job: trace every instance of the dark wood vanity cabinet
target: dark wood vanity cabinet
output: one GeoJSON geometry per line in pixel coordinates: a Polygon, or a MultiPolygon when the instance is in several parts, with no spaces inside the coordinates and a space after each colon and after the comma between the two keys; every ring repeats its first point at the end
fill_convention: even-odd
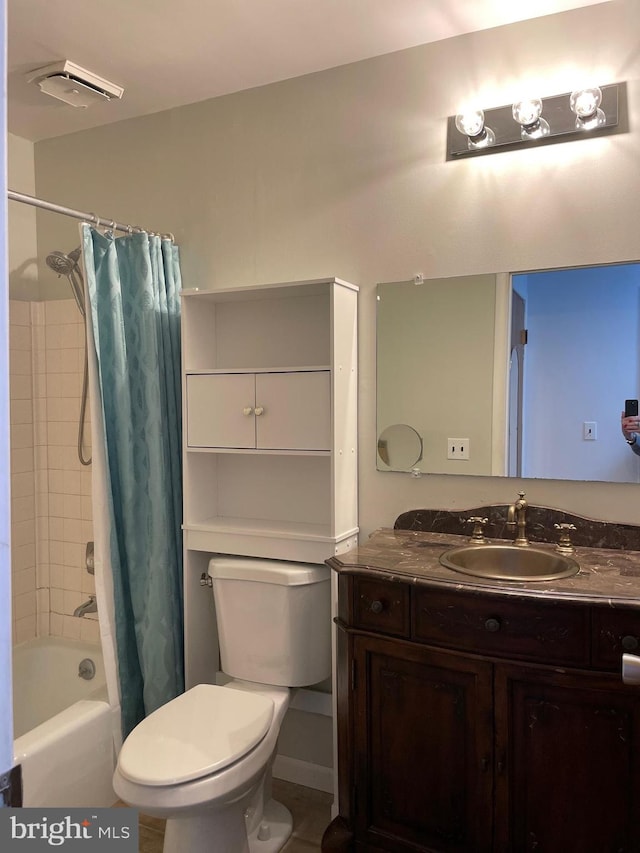
{"type": "Polygon", "coordinates": [[[633,853],[640,850],[640,692],[622,684],[619,676],[604,676],[588,672],[576,672],[496,664],[494,669],[496,754],[494,846],[495,851],[592,851],[596,853],[633,853]]]}
{"type": "Polygon", "coordinates": [[[623,685],[620,675],[621,651],[640,635],[640,612],[534,599],[443,590],[360,575],[339,574],[338,704],[340,815],[326,833],[323,851],[428,853],[640,853],[640,689],[623,685]]]}
{"type": "Polygon", "coordinates": [[[491,822],[492,800],[491,767],[493,749],[491,732],[492,680],[491,664],[402,642],[356,635],[353,639],[354,678],[353,709],[354,765],[353,810],[355,835],[364,850],[429,850],[483,853],[491,849],[491,822]]]}

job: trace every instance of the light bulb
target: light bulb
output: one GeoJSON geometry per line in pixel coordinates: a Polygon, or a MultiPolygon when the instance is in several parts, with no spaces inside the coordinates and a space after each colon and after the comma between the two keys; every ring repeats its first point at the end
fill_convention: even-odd
{"type": "Polygon", "coordinates": [[[524,127],[529,127],[535,124],[539,120],[542,113],[542,101],[538,98],[526,98],[515,102],[512,107],[512,113],[514,120],[524,127]]]}
{"type": "Polygon", "coordinates": [[[602,100],[602,91],[597,87],[573,91],[570,97],[570,108],[579,118],[583,119],[590,118],[595,115],[602,100]]]}
{"type": "Polygon", "coordinates": [[[473,150],[490,146],[495,143],[495,135],[493,131],[484,125],[484,111],[472,109],[456,115],[455,125],[459,132],[468,137],[468,148],[473,150]]]}
{"type": "Polygon", "coordinates": [[[581,130],[591,130],[605,125],[606,121],[606,117],[604,111],[599,108],[602,98],[602,91],[597,87],[592,87],[572,92],[570,98],[570,107],[576,116],[576,129],[581,130]]]}
{"type": "Polygon", "coordinates": [[[482,133],[484,126],[484,112],[481,110],[469,110],[457,115],[455,121],[455,125],[459,132],[471,138],[475,137],[482,133]]]}
{"type": "Polygon", "coordinates": [[[550,133],[550,127],[547,121],[541,117],[543,106],[542,100],[538,98],[525,98],[514,103],[512,107],[512,116],[517,123],[521,125],[521,137],[524,141],[539,139],[549,135],[550,133]]]}

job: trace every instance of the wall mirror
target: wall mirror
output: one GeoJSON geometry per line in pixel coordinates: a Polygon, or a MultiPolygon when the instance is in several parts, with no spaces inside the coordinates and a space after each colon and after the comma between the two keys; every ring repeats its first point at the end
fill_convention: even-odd
{"type": "Polygon", "coordinates": [[[640,262],[509,274],[504,273],[379,284],[377,290],[377,469],[402,472],[417,467],[424,473],[436,473],[615,482],[640,482],[640,459],[625,442],[620,429],[620,416],[626,398],[640,398],[640,262]],[[416,435],[412,446],[420,446],[421,459],[409,465],[406,444],[409,432],[396,426],[409,427],[416,435]],[[395,437],[406,443],[403,447],[394,450],[395,437]]]}

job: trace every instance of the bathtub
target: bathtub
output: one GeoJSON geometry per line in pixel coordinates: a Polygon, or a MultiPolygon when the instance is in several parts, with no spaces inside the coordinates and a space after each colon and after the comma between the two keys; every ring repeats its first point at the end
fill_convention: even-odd
{"type": "Polygon", "coordinates": [[[22,766],[23,788],[23,805],[29,807],[110,807],[116,800],[111,781],[114,769],[114,715],[108,703],[102,654],[99,646],[58,638],[38,638],[16,646],[13,655],[14,761],[22,766]],[[89,681],[78,676],[80,662],[88,657],[96,667],[95,676],[89,681]]]}

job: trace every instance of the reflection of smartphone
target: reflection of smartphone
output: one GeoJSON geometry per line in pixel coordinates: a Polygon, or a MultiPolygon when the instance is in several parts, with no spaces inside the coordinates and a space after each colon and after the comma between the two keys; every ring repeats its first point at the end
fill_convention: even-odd
{"type": "Polygon", "coordinates": [[[625,417],[629,417],[638,416],[638,399],[626,399],[625,402],[625,417]]]}

